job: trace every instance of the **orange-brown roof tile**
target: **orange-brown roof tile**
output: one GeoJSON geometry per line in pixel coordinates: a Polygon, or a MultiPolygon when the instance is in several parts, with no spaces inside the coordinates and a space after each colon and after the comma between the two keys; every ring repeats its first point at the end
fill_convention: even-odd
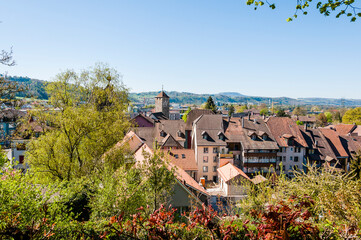
{"type": "Polygon", "coordinates": [[[344,147],[343,146],[339,135],[335,130],[323,128],[320,128],[321,133],[325,136],[331,146],[337,157],[348,157],[348,155],[344,147]]]}
{"type": "Polygon", "coordinates": [[[225,182],[227,182],[235,178],[236,177],[241,176],[249,181],[250,179],[243,171],[232,164],[231,163],[227,163],[227,164],[217,169],[217,170],[221,177],[225,182]]]}

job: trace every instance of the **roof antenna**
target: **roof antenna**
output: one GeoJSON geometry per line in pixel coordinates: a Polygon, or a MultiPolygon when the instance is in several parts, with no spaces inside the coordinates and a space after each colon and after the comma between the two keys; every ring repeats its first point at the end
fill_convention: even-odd
{"type": "Polygon", "coordinates": [[[163,83],[162,85],[162,93],[163,91],[163,83]]]}

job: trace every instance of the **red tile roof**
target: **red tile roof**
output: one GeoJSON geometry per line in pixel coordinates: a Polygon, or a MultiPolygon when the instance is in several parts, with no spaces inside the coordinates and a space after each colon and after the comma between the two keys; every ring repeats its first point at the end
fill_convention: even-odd
{"type": "Polygon", "coordinates": [[[169,160],[175,165],[181,168],[186,171],[197,171],[198,169],[195,159],[195,153],[193,149],[172,149],[170,150],[162,150],[165,152],[169,153],[169,160]]]}
{"type": "Polygon", "coordinates": [[[320,128],[321,133],[325,136],[331,146],[337,157],[348,157],[348,155],[344,147],[343,146],[339,135],[335,130],[323,128],[320,128]]]}
{"type": "Polygon", "coordinates": [[[236,177],[241,176],[244,178],[248,180],[250,180],[250,179],[243,171],[232,164],[231,163],[227,163],[227,164],[217,169],[217,170],[221,177],[225,182],[228,182],[236,177]]]}
{"type": "Polygon", "coordinates": [[[307,147],[307,144],[297,124],[289,118],[287,117],[270,117],[267,122],[268,127],[280,147],[285,147],[289,146],[287,140],[286,142],[286,138],[293,136],[294,137],[294,141],[296,142],[303,147],[307,147]]]}

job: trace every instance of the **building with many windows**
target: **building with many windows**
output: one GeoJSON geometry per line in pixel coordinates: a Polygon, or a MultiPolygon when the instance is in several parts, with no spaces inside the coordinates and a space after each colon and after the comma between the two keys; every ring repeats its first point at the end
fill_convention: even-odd
{"type": "Polygon", "coordinates": [[[217,169],[219,166],[219,154],[227,153],[227,148],[226,137],[224,133],[224,128],[222,115],[202,115],[193,122],[192,139],[192,149],[194,149],[196,162],[198,166],[198,173],[197,180],[203,177],[207,180],[218,182],[218,178],[217,169]]]}

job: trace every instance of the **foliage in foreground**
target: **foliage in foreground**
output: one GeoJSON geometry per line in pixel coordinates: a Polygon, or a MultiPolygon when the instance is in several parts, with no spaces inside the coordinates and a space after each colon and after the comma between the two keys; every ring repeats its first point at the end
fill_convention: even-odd
{"type": "Polygon", "coordinates": [[[119,212],[109,211],[101,212],[103,205],[96,207],[97,203],[109,201],[114,196],[109,193],[105,194],[103,199],[94,198],[94,194],[91,190],[90,184],[83,180],[76,183],[44,186],[35,184],[30,176],[25,176],[17,172],[9,171],[3,172],[0,184],[0,239],[7,239],[253,239],[351,239],[360,237],[361,214],[360,205],[361,196],[360,191],[360,180],[344,175],[327,172],[319,172],[311,168],[308,174],[298,174],[292,181],[280,176],[276,182],[266,182],[260,185],[249,187],[249,197],[237,204],[234,212],[223,215],[204,205],[200,208],[195,208],[189,212],[181,214],[175,209],[162,205],[156,210],[152,207],[141,207],[128,211],[124,211],[129,203],[124,201],[124,206],[119,206],[119,212]],[[80,217],[86,210],[90,212],[90,218],[80,217]],[[80,201],[84,195],[88,203],[80,201]]]}

